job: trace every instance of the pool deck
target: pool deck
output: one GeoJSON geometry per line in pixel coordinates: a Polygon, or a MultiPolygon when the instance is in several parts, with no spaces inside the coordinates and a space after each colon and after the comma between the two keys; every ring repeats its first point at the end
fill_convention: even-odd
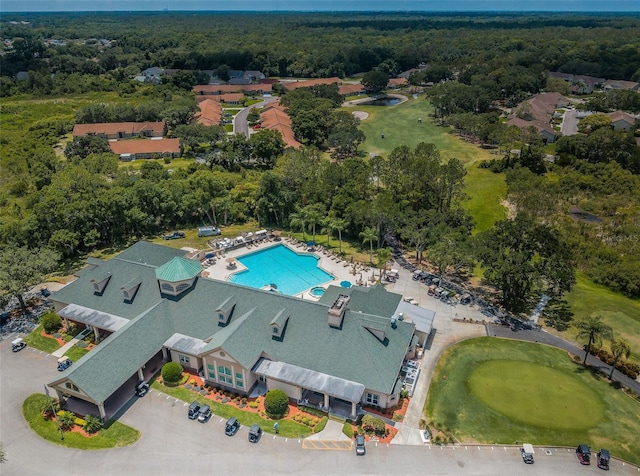
{"type": "MultiPolygon", "coordinates": [[[[321,249],[309,253],[306,246],[289,241],[285,238],[279,241],[265,241],[261,243],[229,251],[225,254],[224,258],[217,259],[215,264],[204,269],[203,276],[213,279],[228,281],[231,275],[247,269],[240,262],[236,260],[236,268],[231,270],[227,268],[227,258],[238,258],[251,253],[282,244],[298,254],[311,255],[318,257],[320,267],[335,277],[334,280],[312,287],[326,287],[330,285],[340,286],[341,281],[349,281],[354,285],[362,280],[362,285],[372,285],[371,277],[373,272],[379,275],[379,269],[358,267],[354,275],[354,267],[351,263],[340,260],[321,249]]],[[[310,292],[310,288],[295,296],[311,300],[318,300],[319,296],[313,296],[310,292]]]]}

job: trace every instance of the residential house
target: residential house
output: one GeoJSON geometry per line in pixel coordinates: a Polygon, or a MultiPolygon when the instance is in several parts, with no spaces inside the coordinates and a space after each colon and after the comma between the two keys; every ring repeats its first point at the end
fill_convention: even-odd
{"type": "Polygon", "coordinates": [[[249,80],[252,82],[256,82],[261,80],[266,79],[266,77],[261,71],[249,70],[244,72],[243,76],[244,78],[249,80]]]}
{"type": "Polygon", "coordinates": [[[281,83],[286,91],[291,91],[303,87],[311,87],[319,85],[327,85],[334,84],[341,85],[342,83],[340,79],[341,78],[333,77],[331,78],[322,78],[307,80],[287,82],[283,82],[281,83]]]}
{"type": "Polygon", "coordinates": [[[104,420],[114,415],[132,396],[137,382],[154,375],[166,361],[179,362],[185,369],[200,374],[207,384],[243,395],[258,395],[272,389],[282,389],[292,400],[317,402],[326,411],[335,412],[339,409],[354,419],[361,404],[392,408],[399,400],[402,383],[399,376],[404,360],[416,356],[418,346],[424,345],[431,331],[434,314],[414,306],[407,308],[400,295],[388,292],[382,286],[342,288],[330,286],[321,301],[311,301],[202,277],[201,262],[187,258],[186,251],[140,241],[108,261],[92,260],[75,281],[55,293],[52,298],[56,311],[66,323],[74,322],[81,328],[91,329],[100,344],[49,383],[65,407],[83,414],[98,413],[104,420]]]}
{"type": "Polygon", "coordinates": [[[408,79],[406,78],[401,77],[397,78],[392,78],[388,80],[387,87],[389,89],[397,89],[408,86],[409,84],[408,79]]]}
{"type": "Polygon", "coordinates": [[[108,123],[82,124],[75,124],[73,131],[73,137],[93,135],[102,137],[111,140],[130,138],[138,136],[149,137],[163,137],[167,131],[166,122],[130,122],[108,123]]]}
{"type": "Polygon", "coordinates": [[[296,140],[292,128],[292,122],[286,111],[285,107],[278,102],[272,103],[261,110],[261,128],[279,131],[287,147],[299,148],[302,144],[296,140]]]}
{"type": "Polygon", "coordinates": [[[612,120],[612,126],[614,130],[622,130],[626,131],[631,130],[635,130],[635,118],[631,115],[623,111],[615,111],[605,114],[612,120]]]}
{"type": "Polygon", "coordinates": [[[618,80],[606,80],[604,84],[604,89],[607,90],[618,90],[618,89],[634,91],[638,91],[640,87],[640,83],[632,81],[618,80]]]}
{"type": "Polygon", "coordinates": [[[518,112],[523,113],[519,116],[514,114],[507,122],[508,127],[514,125],[520,128],[532,126],[536,128],[546,143],[554,142],[561,134],[553,129],[551,124],[556,109],[568,106],[570,102],[568,99],[559,93],[541,93],[522,103],[518,108],[518,112]]]}
{"type": "Polygon", "coordinates": [[[339,94],[344,97],[351,96],[360,95],[365,93],[364,87],[360,82],[355,84],[344,84],[339,87],[339,94]]]}
{"type": "Polygon", "coordinates": [[[110,141],[109,144],[113,152],[119,156],[121,160],[130,161],[130,160],[154,158],[175,158],[181,156],[182,150],[179,139],[169,138],[162,138],[158,139],[135,139],[116,141],[110,141]]]}
{"type": "Polygon", "coordinates": [[[223,111],[220,102],[207,98],[198,103],[199,111],[195,115],[195,119],[199,124],[207,126],[214,126],[222,124],[223,111]]]}

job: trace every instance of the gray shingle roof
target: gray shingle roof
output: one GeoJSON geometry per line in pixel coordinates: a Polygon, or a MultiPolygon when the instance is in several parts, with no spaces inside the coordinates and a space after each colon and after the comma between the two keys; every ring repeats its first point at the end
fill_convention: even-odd
{"type": "Polygon", "coordinates": [[[154,269],[185,252],[145,242],[139,242],[116,257],[87,272],[80,278],[56,293],[53,298],[63,304],[74,304],[131,320],[66,371],[65,375],[97,402],[103,401],[121,385],[169,341],[173,345],[190,342],[186,347],[202,355],[220,347],[245,367],[251,369],[262,356],[267,355],[276,361],[359,383],[372,390],[389,394],[393,391],[402,362],[415,328],[411,323],[398,321],[395,329],[391,327],[390,320],[401,299],[400,295],[387,292],[382,286],[371,288],[329,288],[324,297],[347,292],[351,297],[341,330],[329,327],[327,312],[332,301],[315,302],[200,277],[189,292],[176,299],[161,298],[154,269]],[[288,317],[286,331],[282,339],[272,339],[272,321],[284,308],[288,317]],[[126,303],[120,288],[136,276],[143,280],[132,303],[126,303]],[[112,276],[102,295],[96,295],[90,282],[91,276],[110,271],[112,276]],[[227,308],[235,304],[228,326],[219,326],[216,309],[227,308]],[[364,324],[384,332],[385,338],[382,342],[365,328],[364,324]],[[208,342],[203,347],[191,346],[196,341],[208,342]]]}

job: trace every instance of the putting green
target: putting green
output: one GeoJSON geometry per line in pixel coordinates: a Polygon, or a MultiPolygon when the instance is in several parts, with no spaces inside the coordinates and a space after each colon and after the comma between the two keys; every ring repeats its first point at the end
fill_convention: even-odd
{"type": "Polygon", "coordinates": [[[597,426],[604,416],[604,406],[597,393],[572,375],[536,363],[517,361],[491,360],[482,363],[474,369],[469,379],[469,387],[472,393],[487,406],[516,422],[548,429],[565,430],[584,430],[597,426]]]}

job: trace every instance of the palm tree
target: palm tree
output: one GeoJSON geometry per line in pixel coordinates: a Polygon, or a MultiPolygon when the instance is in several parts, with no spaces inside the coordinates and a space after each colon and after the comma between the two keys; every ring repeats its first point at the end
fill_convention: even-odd
{"type": "Polygon", "coordinates": [[[316,225],[321,221],[323,213],[318,205],[310,205],[305,208],[307,221],[312,230],[313,238],[312,240],[315,244],[316,229],[316,225]]]}
{"type": "Polygon", "coordinates": [[[382,248],[377,250],[378,266],[381,269],[380,276],[381,281],[386,272],[386,264],[391,257],[391,251],[387,248],[382,248]]]}
{"type": "Polygon", "coordinates": [[[577,322],[575,324],[579,331],[576,337],[578,339],[588,339],[583,365],[586,365],[587,358],[593,344],[601,344],[603,339],[610,339],[612,335],[612,331],[611,327],[602,322],[600,315],[596,315],[577,322]]]}
{"type": "Polygon", "coordinates": [[[342,230],[343,232],[347,225],[347,221],[343,219],[335,219],[333,223],[333,227],[337,232],[338,230],[339,238],[339,251],[341,254],[342,234],[342,230]]]}
{"type": "Polygon", "coordinates": [[[306,218],[306,214],[303,209],[299,209],[297,213],[293,213],[289,215],[290,223],[290,228],[297,228],[302,230],[302,238],[306,243],[306,238],[305,231],[307,222],[306,218]]]}
{"type": "Polygon", "coordinates": [[[323,227],[321,231],[322,233],[326,233],[327,235],[327,247],[329,247],[330,243],[330,239],[332,232],[334,228],[333,225],[335,219],[336,218],[330,215],[321,220],[321,224],[323,227]]]}
{"type": "Polygon", "coordinates": [[[366,227],[361,233],[360,231],[359,237],[363,239],[363,244],[369,242],[370,246],[370,263],[373,264],[373,241],[377,239],[377,233],[375,227],[366,227]]]}
{"type": "Polygon", "coordinates": [[[613,375],[616,365],[620,359],[627,359],[631,352],[630,343],[626,339],[622,338],[617,338],[612,341],[611,345],[611,349],[614,359],[609,377],[610,380],[613,375]]]}

